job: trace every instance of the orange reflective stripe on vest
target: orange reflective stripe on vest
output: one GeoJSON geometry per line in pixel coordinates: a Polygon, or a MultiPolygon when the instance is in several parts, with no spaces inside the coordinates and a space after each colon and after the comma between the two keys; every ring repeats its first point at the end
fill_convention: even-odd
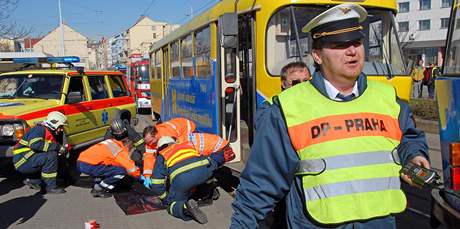
{"type": "Polygon", "coordinates": [[[294,126],[289,127],[288,131],[294,148],[297,150],[316,144],[329,141],[355,137],[364,136],[384,136],[396,140],[400,140],[401,136],[401,132],[399,130],[399,121],[387,115],[368,113],[356,113],[354,114],[334,115],[320,118],[294,126]]]}

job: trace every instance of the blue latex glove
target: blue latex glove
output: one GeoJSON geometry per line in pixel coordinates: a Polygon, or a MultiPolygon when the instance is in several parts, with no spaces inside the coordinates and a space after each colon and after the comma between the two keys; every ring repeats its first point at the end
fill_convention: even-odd
{"type": "Polygon", "coordinates": [[[152,183],[150,178],[147,178],[142,175],[141,174],[140,179],[143,183],[143,184],[146,188],[150,189],[151,185],[151,183],[152,183]]]}

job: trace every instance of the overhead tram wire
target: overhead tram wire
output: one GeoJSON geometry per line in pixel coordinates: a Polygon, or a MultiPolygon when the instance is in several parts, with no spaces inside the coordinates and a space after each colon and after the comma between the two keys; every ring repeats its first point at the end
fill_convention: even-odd
{"type": "MultiPolygon", "coordinates": [[[[220,1],[218,0],[211,0],[207,2],[206,2],[195,11],[195,15],[198,15],[210,8],[214,4],[220,1]]],[[[177,21],[177,24],[184,24],[186,23],[188,18],[190,18],[190,15],[185,15],[185,16],[181,18],[181,19],[177,21]]]]}
{"type": "Polygon", "coordinates": [[[146,15],[147,13],[153,5],[156,0],[151,0],[151,1],[146,9],[143,13],[142,15],[146,15]]]}

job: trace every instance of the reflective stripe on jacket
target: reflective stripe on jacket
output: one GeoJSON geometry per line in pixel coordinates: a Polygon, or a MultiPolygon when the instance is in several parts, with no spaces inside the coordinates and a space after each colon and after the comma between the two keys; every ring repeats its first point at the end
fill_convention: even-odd
{"type": "Polygon", "coordinates": [[[401,167],[394,162],[392,151],[399,145],[402,135],[399,125],[398,116],[401,108],[396,101],[396,96],[394,88],[384,83],[369,81],[367,89],[360,97],[348,102],[339,102],[328,99],[321,94],[309,83],[305,83],[282,92],[278,97],[283,111],[292,145],[297,152],[301,160],[299,169],[296,175],[302,178],[306,209],[311,217],[322,224],[335,224],[357,220],[363,220],[385,216],[403,211],[406,206],[406,198],[400,188],[399,171],[401,167]],[[304,107],[316,107],[306,111],[304,107]]]}
{"type": "Polygon", "coordinates": [[[182,143],[174,144],[164,149],[159,152],[163,157],[164,158],[166,167],[169,168],[173,166],[179,162],[193,157],[199,157],[200,155],[195,149],[195,147],[189,142],[184,142],[182,143]]]}
{"type": "Polygon", "coordinates": [[[208,156],[213,153],[215,153],[222,150],[224,147],[228,145],[228,141],[222,138],[217,135],[206,133],[191,133],[189,134],[188,135],[188,140],[193,143],[197,152],[199,152],[201,155],[208,156]]]}
{"type": "Polygon", "coordinates": [[[114,139],[108,139],[96,144],[85,150],[78,156],[78,161],[93,165],[101,165],[99,164],[107,165],[120,166],[124,168],[131,175],[135,177],[140,177],[140,169],[136,166],[134,161],[130,159],[130,156],[128,150],[121,141],[118,141],[114,139]]]}
{"type": "Polygon", "coordinates": [[[152,175],[156,159],[156,155],[157,151],[156,149],[153,149],[147,145],[146,146],[145,152],[143,155],[143,175],[146,177],[151,177],[152,175]]]}
{"type": "Polygon", "coordinates": [[[175,118],[168,121],[158,124],[155,126],[157,130],[158,131],[156,136],[158,139],[163,136],[170,136],[175,138],[179,141],[177,142],[182,142],[187,139],[186,138],[188,133],[191,133],[195,131],[196,126],[194,122],[185,118],[175,118]]]}
{"type": "Polygon", "coordinates": [[[15,155],[29,151],[40,152],[55,151],[59,149],[60,145],[56,141],[54,137],[50,131],[44,126],[39,124],[27,131],[15,147],[13,154],[15,155]]]}

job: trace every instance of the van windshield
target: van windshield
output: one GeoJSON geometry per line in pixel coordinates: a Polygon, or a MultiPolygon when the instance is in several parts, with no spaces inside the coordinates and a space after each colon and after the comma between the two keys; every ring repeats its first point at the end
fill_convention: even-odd
{"type": "Polygon", "coordinates": [[[6,75],[0,77],[0,99],[30,98],[49,99],[60,99],[64,80],[64,76],[55,74],[20,74],[16,75],[6,75]]]}

